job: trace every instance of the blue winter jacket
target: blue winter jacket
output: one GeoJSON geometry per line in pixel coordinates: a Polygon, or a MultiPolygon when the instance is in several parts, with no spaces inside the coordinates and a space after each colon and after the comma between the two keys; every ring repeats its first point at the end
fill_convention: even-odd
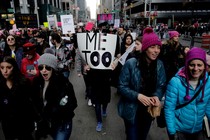
{"type": "MultiPolygon", "coordinates": [[[[136,58],[132,58],[128,60],[127,60],[121,71],[121,73],[119,79],[119,84],[118,89],[121,95],[122,95],[120,100],[118,104],[118,112],[121,117],[132,123],[134,123],[134,121],[138,105],[139,102],[137,98],[139,93],[140,93],[141,83],[141,72],[138,65],[140,64],[136,58]]],[[[162,61],[158,60],[157,63],[157,83],[156,90],[153,94],[153,96],[156,96],[161,100],[165,91],[165,87],[166,79],[165,70],[162,61]]]]}
{"type": "MultiPolygon", "coordinates": [[[[202,90],[195,100],[194,100],[190,103],[182,108],[175,110],[176,106],[177,106],[186,102],[190,102],[185,100],[187,85],[186,78],[181,70],[169,81],[169,82],[168,86],[167,86],[165,102],[164,106],[165,116],[168,132],[172,135],[176,133],[176,131],[187,133],[193,133],[198,132],[202,130],[202,127],[204,115],[207,115],[208,121],[210,118],[210,79],[208,78],[205,85],[203,102],[201,101],[200,101],[202,97],[202,90]]],[[[198,87],[194,90],[192,86],[189,87],[189,94],[192,99],[197,90],[198,91],[203,84],[203,80],[200,80],[199,83],[198,87]]],[[[207,80],[208,76],[207,72],[205,76],[207,80]]]]}

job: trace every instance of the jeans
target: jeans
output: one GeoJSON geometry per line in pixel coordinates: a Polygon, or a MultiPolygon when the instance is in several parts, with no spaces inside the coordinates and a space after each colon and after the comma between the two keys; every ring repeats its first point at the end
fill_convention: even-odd
{"type": "Polygon", "coordinates": [[[152,120],[153,120],[149,113],[147,111],[147,107],[142,106],[144,105],[139,105],[138,109],[137,110],[135,118],[134,123],[132,123],[129,121],[125,119],[124,120],[126,135],[126,140],[146,140],[148,133],[149,132],[152,120]]]}
{"type": "Polygon", "coordinates": [[[96,114],[97,122],[102,122],[102,118],[101,107],[102,105],[102,110],[105,111],[106,111],[107,105],[109,104],[102,104],[104,105],[97,103],[95,103],[95,110],[96,114]]]}
{"type": "Polygon", "coordinates": [[[63,123],[62,125],[57,128],[54,134],[52,134],[53,138],[53,140],[69,140],[70,136],[71,136],[72,126],[72,120],[66,123],[63,123]]]}

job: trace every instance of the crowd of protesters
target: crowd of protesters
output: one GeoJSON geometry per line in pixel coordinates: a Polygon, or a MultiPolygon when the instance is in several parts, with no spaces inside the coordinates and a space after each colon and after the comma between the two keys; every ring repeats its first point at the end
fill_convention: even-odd
{"type": "Polygon", "coordinates": [[[6,140],[38,140],[51,137],[54,140],[69,140],[73,126],[74,111],[77,106],[77,101],[73,86],[69,80],[74,64],[78,76],[84,78],[86,89],[85,98],[88,99],[87,104],[94,107],[96,116],[96,131],[101,132],[104,126],[102,120],[102,118],[107,116],[107,107],[111,100],[111,86],[115,87],[120,97],[118,105],[118,111],[124,122],[127,140],[146,140],[151,124],[155,117],[148,113],[148,108],[155,107],[164,108],[166,115],[166,125],[170,140],[203,140],[204,136],[202,126],[202,121],[205,115],[210,121],[210,114],[208,113],[210,108],[210,96],[207,94],[209,86],[208,70],[209,66],[209,57],[204,50],[191,46],[184,46],[178,41],[181,34],[185,35],[189,31],[193,35],[201,34],[208,31],[209,25],[192,25],[193,30],[187,30],[180,24],[173,31],[169,31],[165,25],[155,29],[146,26],[138,29],[125,29],[122,24],[117,28],[105,25],[100,25],[89,30],[85,30],[84,26],[76,26],[76,33],[61,34],[63,32],[55,27],[51,31],[47,28],[39,28],[35,29],[27,28],[15,30],[0,30],[0,97],[0,119],[4,135],[6,140]],[[94,69],[86,62],[82,56],[77,43],[77,34],[82,32],[107,33],[117,35],[115,56],[115,60],[111,65],[112,69],[94,69]],[[133,43],[135,44],[133,49],[126,58],[125,64],[119,63],[120,58],[129,50],[133,43]],[[168,40],[162,40],[165,32],[167,32],[168,40]],[[176,106],[188,103],[188,104],[177,109],[176,106]],[[132,32],[136,33],[137,37],[133,39],[132,32]],[[165,99],[165,105],[160,102],[165,99]],[[69,39],[62,39],[63,35],[69,39]],[[190,116],[189,120],[185,119],[190,116]]]}

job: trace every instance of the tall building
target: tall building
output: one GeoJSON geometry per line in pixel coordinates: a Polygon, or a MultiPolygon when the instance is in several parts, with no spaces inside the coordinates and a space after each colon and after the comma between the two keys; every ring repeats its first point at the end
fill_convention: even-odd
{"type": "Polygon", "coordinates": [[[87,17],[87,7],[86,0],[77,0],[77,4],[80,10],[78,12],[78,22],[87,22],[87,21],[89,17],[87,17]]]}
{"type": "Polygon", "coordinates": [[[196,21],[205,22],[209,22],[210,12],[210,1],[208,0],[126,0],[126,4],[124,17],[128,17],[129,20],[133,23],[137,24],[142,22],[146,24],[154,25],[158,23],[164,23],[169,25],[169,27],[173,27],[177,22],[184,22],[187,24],[191,24],[196,21]]]}
{"type": "Polygon", "coordinates": [[[4,28],[8,27],[7,28],[11,27],[10,22],[10,18],[11,20],[14,16],[13,14],[14,12],[12,6],[11,7],[12,3],[8,0],[0,0],[0,29],[4,28]]]}

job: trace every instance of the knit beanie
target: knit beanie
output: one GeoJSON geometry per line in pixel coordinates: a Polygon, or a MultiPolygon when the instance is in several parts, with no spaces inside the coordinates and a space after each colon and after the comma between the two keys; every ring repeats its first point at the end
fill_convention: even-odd
{"type": "Polygon", "coordinates": [[[146,30],[145,28],[143,32],[142,47],[142,51],[144,51],[148,48],[153,45],[157,45],[162,46],[161,40],[159,38],[154,32],[152,28],[146,28],[146,30]]]}
{"type": "MultiPolygon", "coordinates": [[[[185,100],[189,100],[192,98],[189,95],[189,75],[190,75],[188,67],[190,62],[191,61],[195,59],[198,59],[204,62],[204,63],[206,67],[206,53],[203,49],[196,47],[194,47],[190,50],[189,50],[186,56],[185,65],[185,71],[187,82],[187,89],[186,93],[185,100]]],[[[206,81],[206,79],[204,75],[203,83],[204,85],[202,91],[202,96],[200,101],[203,101],[204,93],[204,89],[206,81]]],[[[205,68],[204,73],[206,73],[206,69],[205,68]]]]}
{"type": "Polygon", "coordinates": [[[33,43],[29,42],[27,44],[26,42],[23,46],[23,49],[24,53],[35,53],[36,47],[33,43]]]}
{"type": "Polygon", "coordinates": [[[52,48],[47,48],[44,50],[44,54],[45,53],[53,54],[54,56],[55,52],[52,48]]]}
{"type": "Polygon", "coordinates": [[[46,65],[49,66],[55,70],[57,70],[57,60],[55,56],[49,53],[44,53],[43,56],[42,54],[38,60],[38,66],[42,65],[46,65]]]}
{"type": "Polygon", "coordinates": [[[176,31],[169,31],[169,36],[171,40],[173,37],[179,36],[179,33],[176,31]]]}

